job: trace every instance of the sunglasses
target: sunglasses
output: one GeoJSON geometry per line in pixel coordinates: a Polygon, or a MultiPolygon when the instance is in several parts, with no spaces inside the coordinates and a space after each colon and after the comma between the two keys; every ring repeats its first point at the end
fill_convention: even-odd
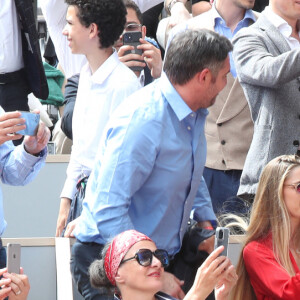
{"type": "Polygon", "coordinates": [[[300,183],[297,183],[293,184],[285,184],[283,185],[295,187],[294,188],[297,193],[300,193],[300,183]]]}
{"type": "Polygon", "coordinates": [[[139,31],[142,26],[141,24],[134,23],[130,23],[126,25],[125,26],[124,31],[128,32],[135,31],[139,31]]]}
{"type": "Polygon", "coordinates": [[[133,257],[126,259],[121,262],[121,264],[127,261],[131,260],[136,259],[138,263],[142,266],[146,267],[151,265],[152,263],[153,256],[155,256],[161,263],[163,267],[167,267],[169,264],[169,256],[166,250],[158,249],[152,252],[151,250],[147,249],[139,249],[133,257]]]}

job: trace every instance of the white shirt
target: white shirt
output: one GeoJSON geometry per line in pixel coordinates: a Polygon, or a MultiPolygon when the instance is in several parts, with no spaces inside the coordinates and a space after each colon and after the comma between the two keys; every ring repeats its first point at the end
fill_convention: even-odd
{"type": "Polygon", "coordinates": [[[98,145],[102,135],[105,126],[111,115],[114,111],[125,98],[141,87],[135,74],[128,68],[124,64],[120,62],[116,50],[100,67],[92,76],[88,63],[83,67],[80,75],[78,92],[74,109],[72,126],[73,134],[73,143],[70,161],[67,171],[67,178],[61,196],[73,199],[76,189],[76,185],[78,180],[82,174],[89,175],[93,167],[98,145]]]}
{"type": "Polygon", "coordinates": [[[72,54],[69,45],[68,47],[67,37],[62,34],[62,32],[66,24],[66,16],[68,5],[62,0],[44,0],[40,2],[43,15],[46,21],[50,36],[54,45],[55,49],[59,62],[62,67],[67,79],[74,75],[80,73],[81,69],[87,62],[86,56],[79,54],[72,54]]]}
{"type": "MultiPolygon", "coordinates": [[[[299,41],[293,37],[291,37],[292,31],[292,27],[282,18],[274,12],[273,12],[269,6],[268,5],[262,13],[267,17],[267,18],[279,31],[282,34],[289,45],[291,49],[298,48],[300,45],[299,41]]],[[[299,36],[300,36],[300,35],[298,32],[299,36]]]]}
{"type": "Polygon", "coordinates": [[[22,52],[21,32],[20,29],[19,18],[17,15],[16,8],[14,0],[2,0],[0,6],[0,73],[14,72],[24,67],[22,52]]]}
{"type": "Polygon", "coordinates": [[[163,0],[133,0],[139,7],[142,13],[143,13],[149,9],[165,1],[163,0]]]}

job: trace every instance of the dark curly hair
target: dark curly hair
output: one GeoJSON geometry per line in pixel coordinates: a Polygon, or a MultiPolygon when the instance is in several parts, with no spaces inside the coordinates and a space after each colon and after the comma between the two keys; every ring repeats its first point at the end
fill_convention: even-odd
{"type": "Polygon", "coordinates": [[[64,0],[68,5],[77,6],[78,8],[78,17],[82,25],[86,27],[93,23],[97,24],[99,30],[99,34],[100,48],[107,48],[113,45],[119,38],[123,31],[126,21],[126,9],[122,0],[64,0]]]}

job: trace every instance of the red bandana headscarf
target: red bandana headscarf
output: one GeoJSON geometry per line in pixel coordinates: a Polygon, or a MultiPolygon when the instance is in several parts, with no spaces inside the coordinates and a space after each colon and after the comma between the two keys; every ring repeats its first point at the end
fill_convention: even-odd
{"type": "Polygon", "coordinates": [[[115,286],[115,278],[116,274],[121,262],[128,251],[132,246],[138,242],[143,240],[152,241],[149,237],[137,231],[133,230],[128,230],[122,233],[121,233],[114,238],[107,251],[105,257],[104,262],[104,266],[107,277],[111,283],[115,286]]]}

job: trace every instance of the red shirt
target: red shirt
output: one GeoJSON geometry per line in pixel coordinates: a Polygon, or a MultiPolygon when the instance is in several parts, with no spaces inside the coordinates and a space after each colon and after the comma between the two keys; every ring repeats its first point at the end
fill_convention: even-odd
{"type": "Polygon", "coordinates": [[[243,250],[243,256],[247,272],[248,272],[251,283],[256,295],[257,300],[268,300],[281,299],[296,300],[300,299],[300,272],[295,260],[290,251],[290,258],[295,271],[296,275],[292,277],[279,265],[275,259],[272,247],[271,235],[268,238],[262,241],[254,241],[249,243],[243,250]]]}

